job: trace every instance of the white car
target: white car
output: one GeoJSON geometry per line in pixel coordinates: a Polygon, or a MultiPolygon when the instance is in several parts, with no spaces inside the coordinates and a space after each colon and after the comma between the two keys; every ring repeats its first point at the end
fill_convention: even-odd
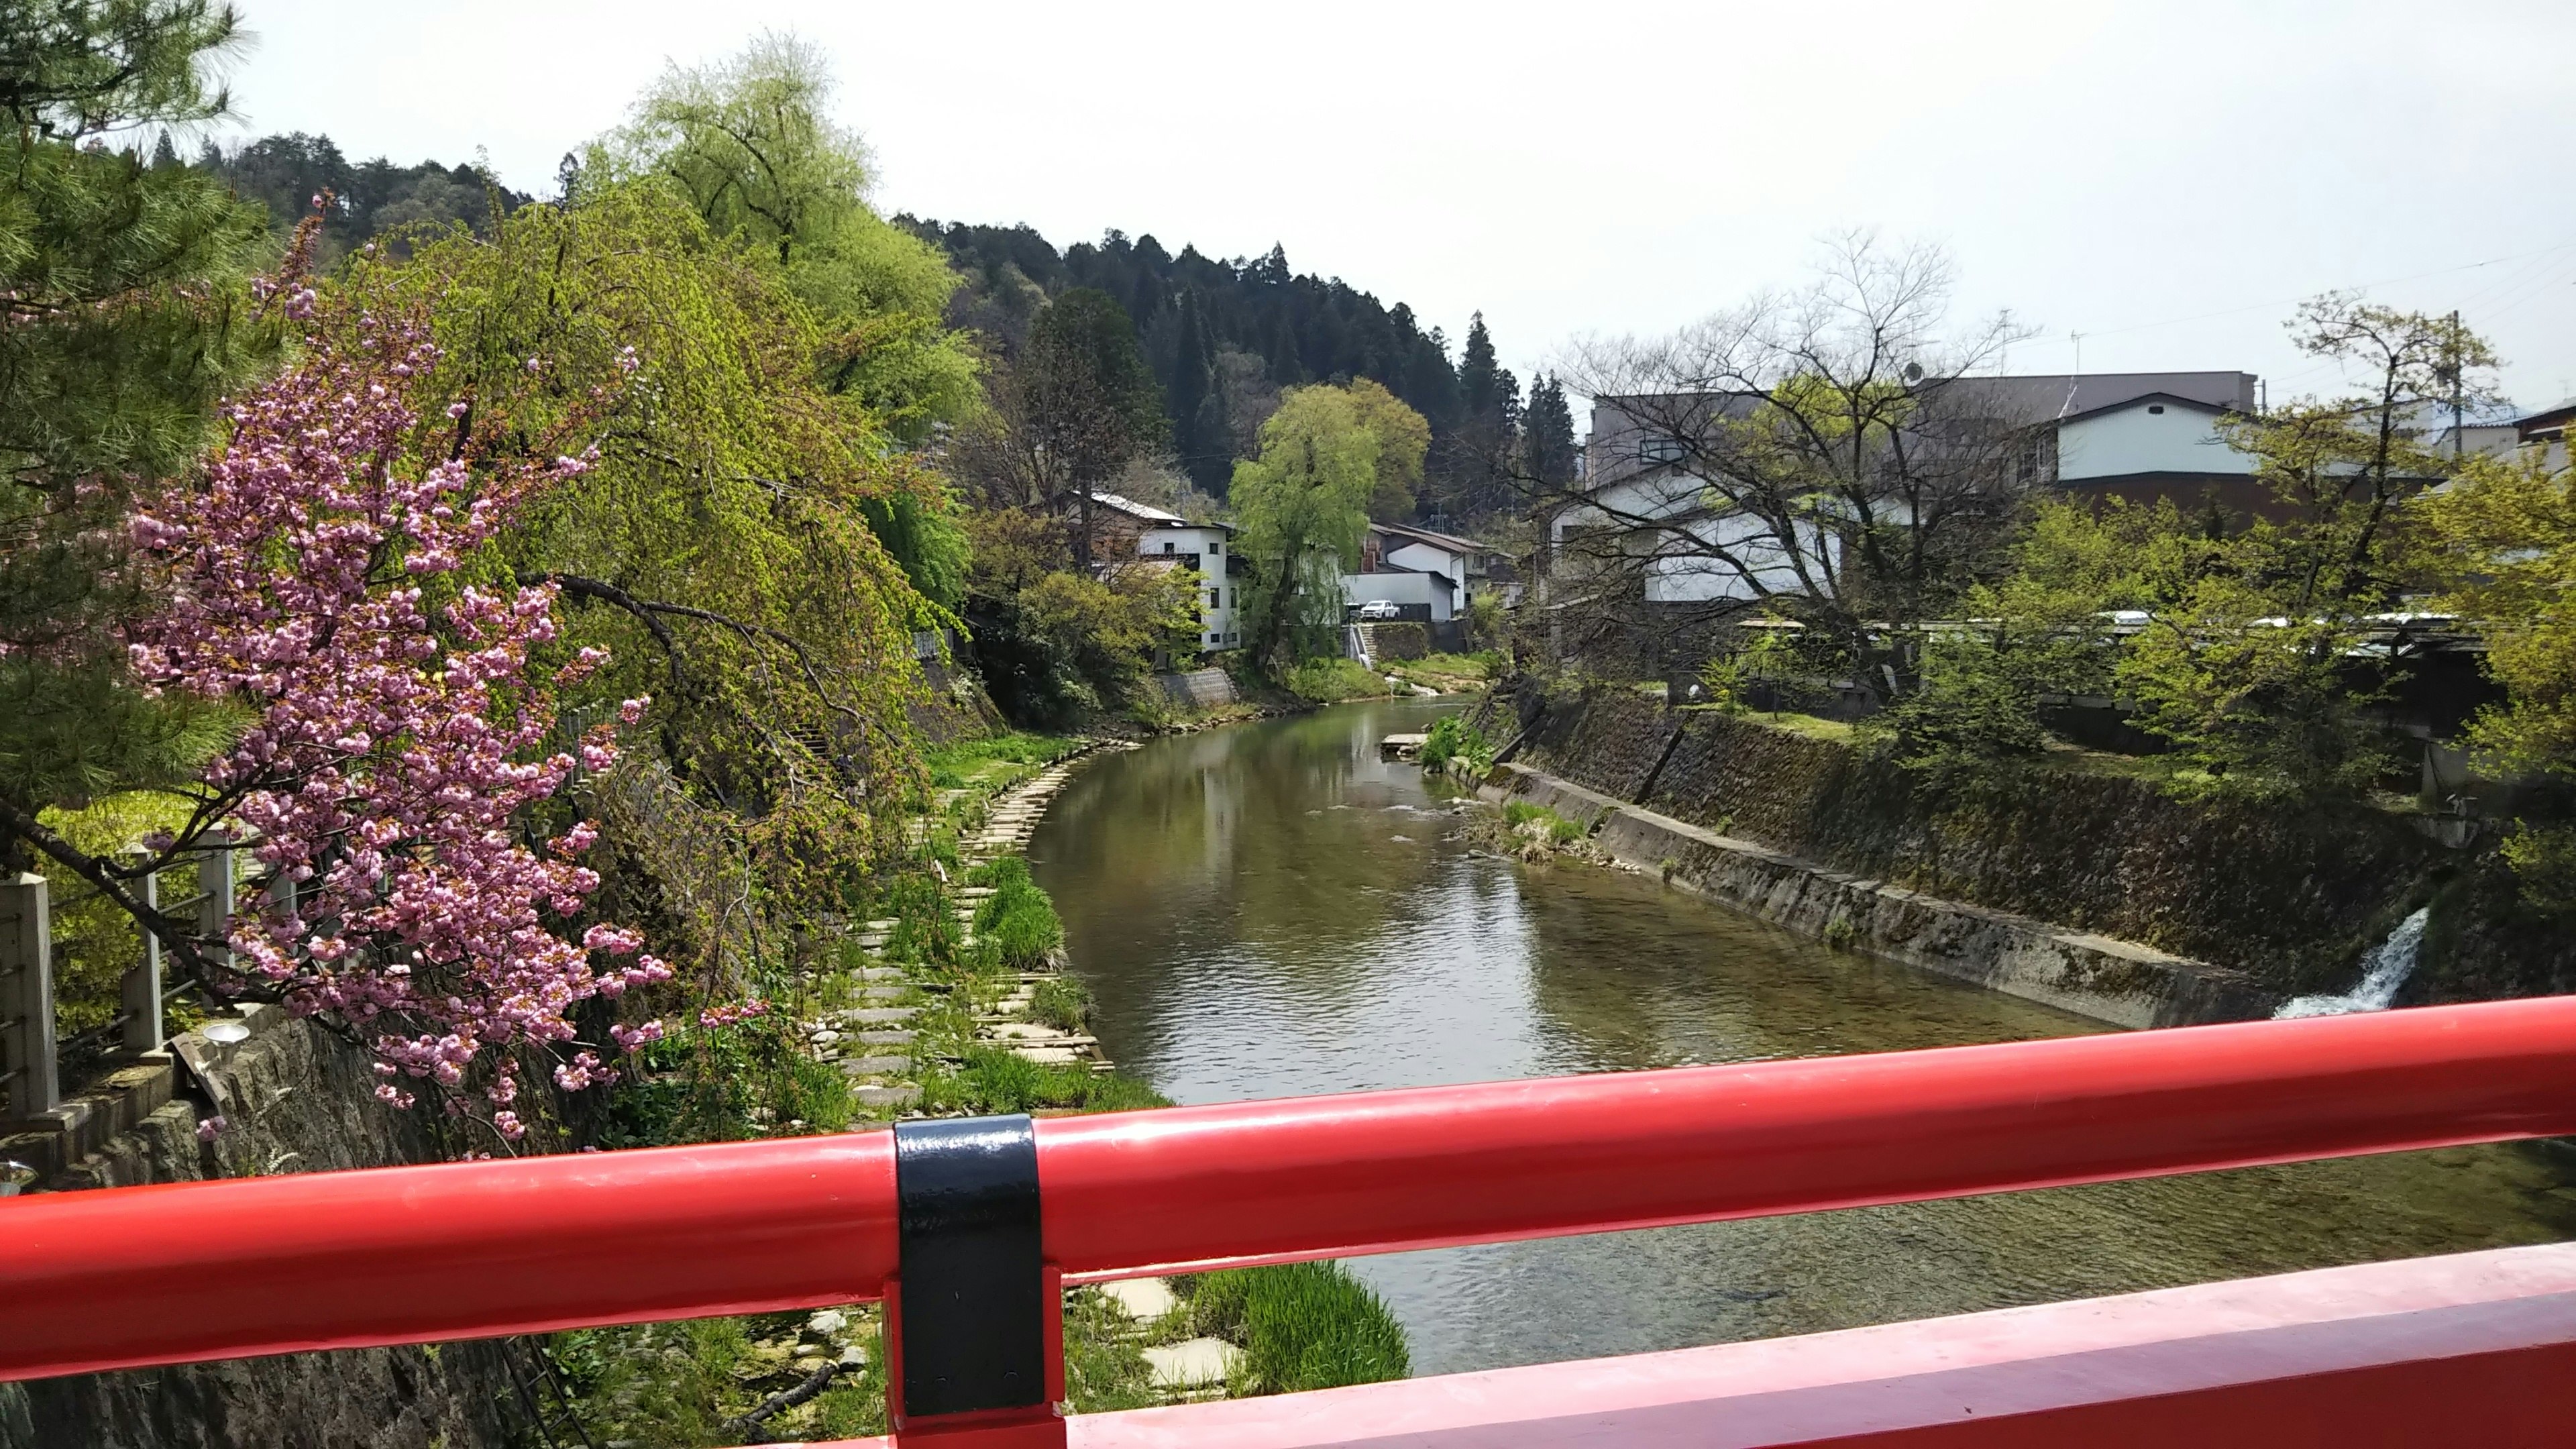
{"type": "Polygon", "coordinates": [[[1361,605],[1357,612],[1357,618],[1362,621],[1375,621],[1394,620],[1400,618],[1400,608],[1395,602],[1381,599],[1367,602],[1361,605]]]}

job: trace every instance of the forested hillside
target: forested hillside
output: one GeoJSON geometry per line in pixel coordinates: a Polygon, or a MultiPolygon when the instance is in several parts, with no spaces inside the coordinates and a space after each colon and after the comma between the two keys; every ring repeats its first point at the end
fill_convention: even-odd
{"type": "MultiPolygon", "coordinates": [[[[330,138],[298,132],[264,137],[227,151],[210,142],[201,149],[195,166],[221,180],[243,199],[263,203],[280,232],[301,220],[316,195],[328,194],[321,239],[322,261],[333,259],[380,233],[419,223],[462,222],[479,230],[488,223],[495,200],[504,214],[533,199],[499,184],[479,164],[444,165],[432,159],[401,166],[381,156],[364,162],[350,162],[330,138]]],[[[175,163],[175,155],[166,155],[163,165],[175,163]]]]}
{"type": "Polygon", "coordinates": [[[1482,315],[1474,317],[1454,359],[1451,341],[1438,325],[1426,327],[1407,303],[1388,304],[1340,279],[1294,273],[1280,245],[1258,259],[1214,259],[1185,244],[1176,255],[1150,235],[1131,239],[1119,230],[1060,250],[1032,228],[896,219],[944,248],[967,282],[951,303],[950,322],[979,334],[1006,357],[1016,355],[1045,301],[1072,288],[1097,288],[1126,309],[1163,396],[1175,463],[1201,491],[1223,496],[1235,460],[1256,453],[1259,426],[1277,408],[1281,390],[1309,383],[1367,378],[1383,385],[1430,423],[1433,439],[1419,514],[1470,520],[1510,509],[1514,500],[1507,475],[1522,463],[1548,473],[1571,472],[1572,424],[1559,387],[1542,376],[1524,401],[1519,380],[1499,363],[1482,315]]]}

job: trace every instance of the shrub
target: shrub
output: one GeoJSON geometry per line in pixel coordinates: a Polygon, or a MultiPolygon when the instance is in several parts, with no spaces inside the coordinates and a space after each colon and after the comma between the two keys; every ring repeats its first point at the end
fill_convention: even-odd
{"type": "Polygon", "coordinates": [[[1286,1393],[1404,1378],[1411,1368],[1403,1331],[1381,1298],[1337,1263],[1325,1262],[1222,1271],[1197,1279],[1191,1303],[1194,1330],[1225,1337],[1243,1346],[1251,1393],[1286,1393]]]}
{"type": "Polygon", "coordinates": [[[1418,758],[1427,770],[1443,771],[1479,778],[1492,769],[1495,750],[1482,734],[1460,716],[1442,717],[1429,731],[1418,758]]]}

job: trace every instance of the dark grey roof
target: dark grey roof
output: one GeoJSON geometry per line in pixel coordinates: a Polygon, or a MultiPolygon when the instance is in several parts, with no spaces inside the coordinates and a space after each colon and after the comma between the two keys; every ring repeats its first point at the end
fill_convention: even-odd
{"type": "Polygon", "coordinates": [[[2257,377],[2244,372],[2156,372],[2150,373],[2072,374],[1956,378],[1944,386],[1954,399],[1968,402],[1975,411],[2017,423],[2032,423],[2098,412],[2145,397],[2161,395],[2220,409],[2252,413],[2257,405],[2257,377]]]}
{"type": "Polygon", "coordinates": [[[2180,406],[2205,414],[2218,414],[2231,410],[2224,406],[2168,392],[2152,392],[2105,404],[2080,413],[2070,413],[2057,421],[2070,422],[2142,405],[2160,403],[2180,406]]]}

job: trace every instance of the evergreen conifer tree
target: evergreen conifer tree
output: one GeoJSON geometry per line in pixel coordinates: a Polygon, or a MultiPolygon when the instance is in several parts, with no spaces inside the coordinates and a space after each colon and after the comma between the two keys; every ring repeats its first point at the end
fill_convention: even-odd
{"type": "Polygon", "coordinates": [[[237,36],[234,11],[202,0],[116,0],[40,4],[0,0],[0,114],[7,125],[0,188],[0,467],[7,483],[0,495],[0,870],[25,869],[39,810],[178,779],[223,743],[222,720],[206,707],[176,697],[148,698],[132,687],[116,629],[145,603],[129,568],[123,520],[133,494],[184,473],[208,439],[213,404],[266,350],[266,336],[244,316],[242,285],[265,219],[199,170],[145,164],[143,132],[219,117],[228,104],[202,67],[237,36]]]}
{"type": "Polygon", "coordinates": [[[1543,373],[1532,385],[1522,425],[1523,468],[1530,478],[1541,484],[1555,486],[1571,482],[1575,475],[1577,451],[1574,438],[1573,422],[1560,379],[1543,373]]]}

